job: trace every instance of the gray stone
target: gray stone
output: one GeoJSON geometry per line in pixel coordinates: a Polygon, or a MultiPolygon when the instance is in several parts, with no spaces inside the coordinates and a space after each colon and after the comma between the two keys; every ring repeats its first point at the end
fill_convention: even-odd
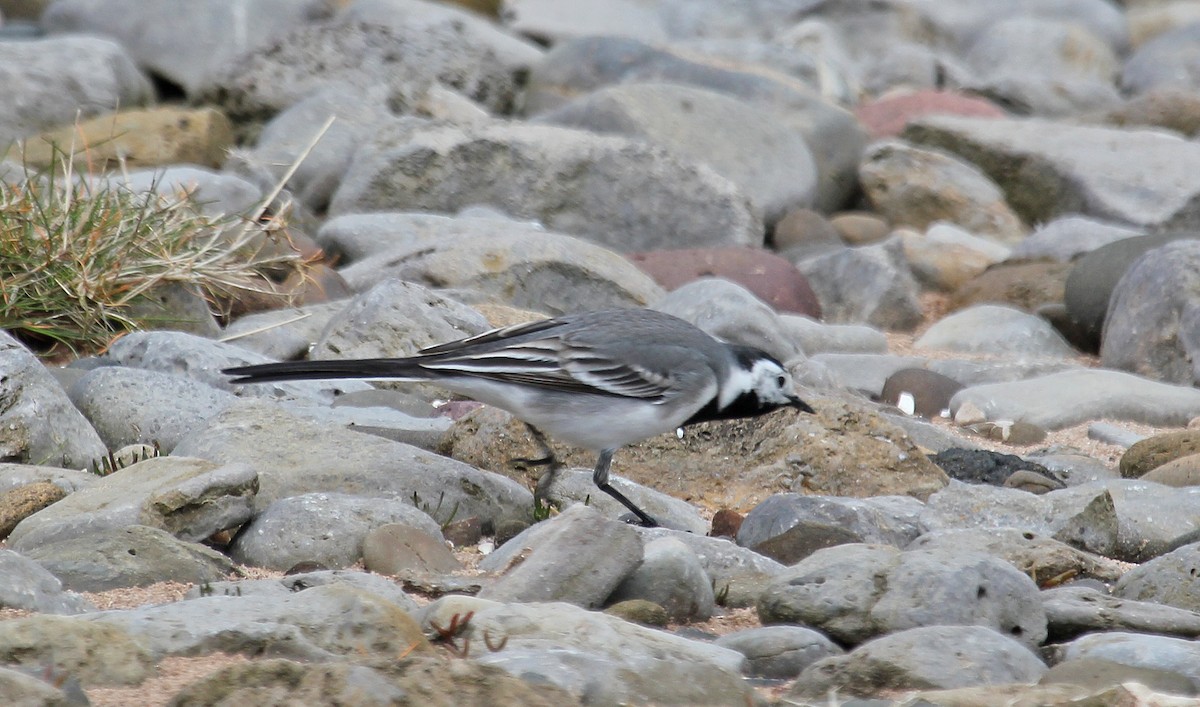
{"type": "Polygon", "coordinates": [[[1184,228],[1200,224],[1200,176],[1185,166],[1200,153],[1200,147],[1184,138],[1155,130],[1123,130],[1042,120],[984,119],[938,116],[910,123],[904,134],[906,139],[966,156],[1000,185],[1014,210],[1029,223],[1046,221],[1058,216],[1075,213],[1147,227],[1184,228]]]}
{"type": "Polygon", "coordinates": [[[0,608],[9,608],[48,614],[74,614],[94,610],[94,606],[86,599],[72,592],[64,591],[60,580],[36,562],[11,550],[0,549],[0,575],[5,578],[0,584],[0,608]]]}
{"type": "Polygon", "coordinates": [[[491,50],[473,42],[465,25],[452,23],[423,27],[398,23],[368,24],[348,15],[328,22],[306,23],[262,44],[221,69],[201,89],[201,97],[222,107],[235,121],[260,121],[328,86],[338,85],[363,90],[383,86],[399,96],[411,95],[434,83],[451,88],[492,110],[506,111],[512,104],[515,87],[511,69],[500,64],[491,50]]]}
{"type": "Polygon", "coordinates": [[[1200,568],[1200,543],[1191,543],[1154,558],[1132,569],[1120,578],[1112,590],[1114,595],[1125,599],[1163,604],[1193,612],[1200,612],[1200,587],[1196,587],[1195,577],[1200,568]]]}
{"type": "Polygon", "coordinates": [[[152,86],[120,44],[105,39],[85,36],[64,36],[0,43],[0,66],[4,67],[0,80],[6,87],[6,93],[13,99],[0,108],[0,142],[7,146],[10,141],[31,136],[43,130],[70,124],[78,118],[87,118],[107,112],[148,103],[153,97],[152,86]]]}
{"type": "Polygon", "coordinates": [[[0,331],[0,401],[0,459],[8,462],[82,469],[106,453],[104,443],[81,413],[73,406],[67,395],[42,364],[30,351],[5,332],[0,331]]]}
{"type": "Polygon", "coordinates": [[[311,492],[327,492],[396,497],[434,510],[433,516],[439,523],[477,515],[485,524],[528,517],[532,507],[532,494],[511,480],[411,446],[339,428],[318,425],[295,418],[272,404],[247,403],[230,409],[213,419],[208,427],[181,441],[174,453],[210,459],[219,462],[242,461],[258,471],[260,486],[255,502],[259,511],[279,499],[311,492]]]}
{"type": "Polygon", "coordinates": [[[1200,379],[1200,312],[1194,304],[1200,292],[1200,241],[1181,240],[1150,251],[1130,266],[1113,290],[1103,331],[1100,355],[1103,366],[1129,371],[1153,379],[1181,385],[1195,385],[1200,379]]]}
{"type": "Polygon", "coordinates": [[[1040,356],[1066,358],[1073,356],[1075,352],[1062,336],[1044,319],[1007,306],[993,305],[975,305],[944,317],[928,329],[913,345],[919,349],[940,349],[960,352],[1026,356],[1040,356]]]}
{"type": "Polygon", "coordinates": [[[362,554],[363,566],[371,572],[392,576],[424,576],[432,574],[449,573],[463,568],[461,563],[456,559],[439,531],[436,535],[406,524],[398,523],[390,523],[370,529],[362,538],[362,554]]]}
{"type": "Polygon", "coordinates": [[[875,636],[914,627],[941,625],[984,625],[1033,648],[1046,637],[1046,617],[1037,600],[1037,587],[1029,578],[1005,562],[979,553],[949,548],[904,552],[881,545],[850,544],[819,550],[774,578],[760,597],[757,612],[764,623],[798,622],[818,629],[842,643],[855,645],[875,636]]]}
{"type": "Polygon", "coordinates": [[[970,163],[942,151],[922,148],[895,139],[873,143],[865,153],[859,171],[865,194],[877,211],[891,223],[923,230],[940,221],[955,224],[974,235],[991,238],[1000,243],[1016,244],[1026,233],[1026,227],[1005,201],[1003,193],[995,183],[970,163]]]}
{"type": "Polygon", "coordinates": [[[1028,530],[1000,527],[996,528],[962,528],[931,531],[918,538],[905,549],[952,548],[982,553],[1007,561],[1020,571],[1028,575],[1039,585],[1053,585],[1067,579],[1095,579],[1106,582],[1113,582],[1126,571],[1125,566],[1110,559],[1074,548],[1060,541],[1028,530]]]}
{"type": "Polygon", "coordinates": [[[861,325],[842,325],[822,323],[804,316],[783,314],[779,316],[782,331],[799,345],[800,350],[810,356],[820,353],[862,353],[883,354],[887,352],[887,340],[884,333],[875,328],[861,325]]]}
{"type": "Polygon", "coordinates": [[[1075,22],[1104,41],[1116,52],[1126,49],[1130,40],[1130,33],[1125,15],[1120,9],[1103,0],[1065,0],[1053,3],[1045,3],[1038,0],[1014,0],[1002,6],[968,0],[963,2],[938,2],[934,0],[922,0],[914,7],[917,17],[929,24],[939,37],[963,47],[984,29],[1010,17],[1021,16],[1046,20],[1054,20],[1075,22]]]}
{"type": "Polygon", "coordinates": [[[520,221],[497,215],[451,215],[414,212],[380,211],[368,213],[351,213],[328,218],[314,237],[326,251],[352,263],[385,253],[410,249],[414,252],[429,248],[436,249],[449,247],[458,242],[484,239],[501,231],[517,234],[542,234],[547,231],[535,221],[520,221]]]}
{"type": "Polygon", "coordinates": [[[439,234],[439,243],[401,246],[361,260],[341,271],[353,288],[361,290],[392,277],[431,287],[448,287],[463,291],[473,299],[502,303],[513,307],[556,314],[596,309],[645,306],[662,295],[662,289],[647,275],[622,256],[596,244],[570,236],[546,232],[526,224],[487,219],[493,225],[490,233],[474,238],[454,237],[450,234],[439,234]]]}
{"type": "Polygon", "coordinates": [[[1129,666],[1159,670],[1177,674],[1189,678],[1194,690],[1200,690],[1200,642],[1172,637],[1115,631],[1109,632],[1089,634],[1057,647],[1056,654],[1057,662],[1087,659],[1101,659],[1129,666]]]}
{"type": "Polygon", "coordinates": [[[923,232],[905,228],[897,229],[896,233],[901,238],[906,259],[914,276],[925,287],[936,290],[957,293],[974,281],[992,266],[1005,260],[1011,251],[1007,246],[974,234],[956,225],[942,221],[934,223],[923,232]]]}
{"type": "MultiPolygon", "coordinates": [[[[1092,689],[1091,699],[1100,704],[1112,704],[1125,700],[1138,700],[1147,701],[1151,698],[1149,693],[1166,693],[1170,695],[1195,696],[1198,692],[1190,679],[1172,671],[1126,665],[1099,658],[1083,658],[1055,664],[1041,679],[1041,685],[1053,688],[1073,687],[1078,686],[1092,689]]],[[[1067,699],[1079,699],[1082,695],[1067,697],[1067,699]]]]}
{"type": "Polygon", "coordinates": [[[206,654],[218,651],[259,655],[269,650],[274,655],[312,661],[333,661],[345,656],[359,659],[374,655],[394,660],[397,655],[425,644],[420,629],[402,608],[378,595],[350,586],[336,584],[316,587],[284,596],[209,596],[155,606],[92,613],[74,620],[101,622],[126,630],[157,657],[206,654]]]}
{"type": "Polygon", "coordinates": [[[967,386],[991,383],[1019,381],[1058,372],[1082,368],[1072,361],[1052,358],[1013,357],[994,358],[980,361],[977,356],[976,360],[964,359],[944,359],[934,358],[925,364],[928,369],[955,379],[967,386]]]}
{"type": "Polygon", "coordinates": [[[678,84],[646,82],[607,86],[538,116],[533,121],[637,138],[662,147],[681,159],[706,164],[738,186],[761,211],[768,225],[777,221],[790,209],[812,206],[818,177],[813,157],[803,135],[774,116],[744,102],[717,92],[678,84]]]}
{"type": "Polygon", "coordinates": [[[763,584],[772,577],[781,573],[786,569],[784,565],[753,551],[738,546],[728,539],[662,528],[638,528],[634,528],[646,543],[665,538],[673,538],[688,546],[700,561],[721,604],[728,607],[752,606],[756,601],[763,584]]]}
{"type": "Polygon", "coordinates": [[[838,323],[868,324],[877,328],[893,330],[912,330],[923,318],[917,285],[904,257],[902,241],[896,236],[882,243],[852,248],[810,258],[797,263],[797,267],[808,279],[820,302],[823,315],[827,321],[838,323]]]}
{"type": "Polygon", "coordinates": [[[100,529],[115,530],[134,525],[145,525],[166,531],[186,541],[200,541],[220,530],[237,527],[251,518],[255,495],[259,484],[256,471],[245,463],[215,463],[204,460],[173,456],[150,458],[105,476],[95,483],[28,517],[19,524],[8,538],[9,545],[17,550],[33,549],[47,542],[86,537],[100,529]]]}
{"type": "Polygon", "coordinates": [[[720,637],[714,643],[719,646],[738,651],[749,659],[748,675],[773,679],[791,679],[796,677],[807,667],[818,660],[832,656],[841,655],[845,652],[829,639],[817,631],[801,626],[767,626],[737,631],[720,637]]]}
{"type": "Polygon", "coordinates": [[[192,583],[216,581],[234,570],[234,566],[225,556],[200,544],[181,541],[163,530],[140,525],[130,525],[125,527],[96,529],[87,535],[55,539],[24,549],[23,553],[43,566],[63,582],[64,586],[71,590],[97,592],[120,588],[144,586],[165,581],[192,583]]]}
{"type": "Polygon", "coordinates": [[[578,698],[586,696],[588,704],[665,703],[704,705],[742,704],[751,694],[739,675],[746,659],[740,653],[699,641],[690,640],[568,604],[502,604],[472,597],[447,596],[426,607],[420,617],[422,625],[449,625],[452,615],[475,611],[463,636],[471,638],[472,646],[482,645],[485,634],[493,641],[506,636],[508,641],[503,651],[478,653],[475,659],[484,664],[493,665],[533,682],[548,682],[563,688],[578,698]]]}
{"type": "Polygon", "coordinates": [[[669,37],[666,27],[667,18],[664,9],[632,0],[616,0],[597,6],[584,2],[549,0],[514,0],[505,6],[502,20],[513,30],[527,36],[540,38],[549,44],[556,45],[565,40],[596,34],[618,37],[627,37],[656,42],[666,41],[669,37]]]}
{"type": "Polygon", "coordinates": [[[246,214],[260,203],[264,193],[257,186],[238,176],[195,166],[179,165],[160,168],[138,170],[118,175],[102,175],[92,178],[95,183],[115,188],[124,188],[134,193],[154,193],[178,201],[186,194],[188,202],[195,205],[201,213],[213,216],[246,214]]]}
{"type": "Polygon", "coordinates": [[[105,359],[119,365],[185,376],[223,390],[232,391],[243,397],[292,397],[328,402],[341,393],[371,389],[370,385],[360,381],[347,380],[329,381],[297,381],[274,383],[267,385],[234,385],[221,369],[234,366],[273,362],[275,361],[232,344],[223,343],[179,332],[154,331],[150,332],[133,332],[122,337],[111,345],[105,355],[105,359]]]}
{"type": "MultiPolygon", "coordinates": [[[[661,526],[703,535],[708,529],[708,523],[696,507],[687,502],[616,475],[610,474],[610,484],[658,522],[661,526]]],[[[631,514],[626,507],[607,494],[599,491],[593,480],[593,471],[589,469],[562,469],[554,477],[552,482],[544,490],[545,500],[561,506],[566,506],[576,503],[588,505],[610,519],[624,519],[631,514]]]]}
{"type": "Polygon", "coordinates": [[[137,0],[109,3],[90,0],[55,0],[41,18],[41,24],[49,33],[85,33],[106,36],[120,43],[143,68],[181,88],[189,96],[195,96],[198,89],[227,63],[248,50],[272,40],[295,26],[328,15],[332,9],[323,1],[258,0],[236,5],[230,2],[201,3],[172,6],[143,7],[137,0]],[[136,16],[136,22],[127,21],[136,16]]]}
{"type": "Polygon", "coordinates": [[[386,524],[401,523],[412,526],[444,542],[438,524],[424,512],[414,507],[411,499],[389,498],[374,498],[336,493],[309,493],[280,499],[274,502],[243,527],[228,549],[230,557],[241,564],[286,571],[299,564],[310,562],[332,569],[346,568],[362,559],[364,538],[370,530],[386,524]]]}
{"type": "Polygon", "coordinates": [[[533,527],[509,541],[509,552],[521,548],[521,558],[503,565],[490,561],[480,569],[497,570],[500,576],[480,592],[480,597],[500,601],[533,602],[564,601],[587,608],[599,607],[624,578],[642,561],[643,551],[641,540],[629,525],[603,518],[597,511],[576,504],[551,520],[533,527]]]}
{"type": "Polygon", "coordinates": [[[400,585],[391,579],[373,573],[356,570],[321,570],[291,574],[278,578],[233,580],[209,582],[193,586],[185,595],[185,600],[213,596],[225,596],[246,597],[267,596],[281,598],[310,589],[330,585],[345,585],[376,595],[393,603],[409,613],[417,612],[419,605],[403,591],[400,585]]]}
{"type": "Polygon", "coordinates": [[[67,391],[73,403],[88,419],[107,447],[112,450],[136,443],[156,444],[163,454],[169,454],[179,439],[202,425],[221,410],[237,401],[237,397],[199,381],[181,376],[120,366],[106,366],[89,371],[67,391]]]}
{"type": "MultiPolygon", "coordinates": [[[[156,666],[152,655],[127,632],[117,627],[96,624],[67,617],[36,615],[0,622],[0,663],[39,670],[48,678],[53,675],[69,676],[88,686],[139,685],[154,674],[156,666]]],[[[8,693],[1,692],[10,705],[8,693]]]]}
{"type": "Polygon", "coordinates": [[[705,278],[690,282],[674,290],[653,304],[652,308],[681,318],[722,340],[760,348],[781,361],[787,361],[800,352],[795,342],[786,336],[777,314],[768,305],[738,284],[718,278],[705,278]]]}
{"type": "MultiPolygon", "coordinates": [[[[1031,461],[1039,464],[1048,469],[1053,477],[1067,486],[1076,486],[1095,481],[1120,478],[1120,473],[1115,468],[1096,458],[1069,450],[1065,450],[1061,453],[1036,453],[1025,456],[1031,461]]],[[[1089,438],[1095,439],[1091,434],[1089,426],[1089,438]]]]}
{"type": "Polygon", "coordinates": [[[755,245],[763,243],[763,224],[739,188],[706,166],[680,160],[665,150],[629,139],[550,126],[497,122],[470,126],[435,125],[419,128],[406,123],[391,131],[383,130],[360,148],[330,206],[331,214],[402,209],[453,212],[472,204],[488,204],[521,219],[536,219],[551,230],[579,236],[620,251],[719,245],[755,245]]]}
{"type": "Polygon", "coordinates": [[[1114,222],[1079,215],[1064,215],[1037,227],[1032,233],[1013,248],[1008,260],[1030,260],[1049,259],[1059,262],[1069,262],[1082,255],[1114,242],[1143,235],[1142,231],[1114,222]]]}
{"type": "Polygon", "coordinates": [[[1044,590],[1040,595],[1047,615],[1049,639],[1056,642],[1068,640],[1081,634],[1117,630],[1195,638],[1200,635],[1200,612],[1165,605],[1160,601],[1140,601],[1123,598],[1124,593],[1114,588],[1118,596],[1111,596],[1092,587],[1082,586],[1066,586],[1044,590]]]}
{"type": "Polygon", "coordinates": [[[22,671],[0,666],[0,692],[14,705],[36,705],[40,707],[77,707],[91,703],[74,699],[67,695],[68,686],[56,687],[30,671],[22,671]]]}
{"type": "Polygon", "coordinates": [[[345,309],[348,303],[344,300],[252,313],[238,318],[227,326],[220,337],[221,341],[231,343],[274,360],[295,360],[306,354],[332,319],[345,309]]]}
{"type": "Polygon", "coordinates": [[[1057,430],[1093,420],[1122,420],[1159,426],[1181,426],[1200,414],[1200,391],[1190,386],[1176,386],[1148,380],[1128,373],[1099,369],[1073,369],[1020,381],[975,385],[958,392],[951,401],[952,412],[969,403],[983,412],[987,420],[1022,420],[1048,430],[1057,430]]]}
{"type": "Polygon", "coordinates": [[[1200,29],[1191,23],[1165,31],[1138,46],[1125,63],[1120,78],[1120,86],[1133,95],[1148,93],[1157,89],[1170,88],[1193,91],[1200,86],[1200,71],[1196,70],[1200,56],[1195,44],[1200,36],[1200,29]]]}
{"type": "Polygon", "coordinates": [[[826,496],[813,496],[788,493],[772,495],[747,514],[738,532],[737,543],[786,564],[793,564],[822,547],[847,543],[869,543],[905,547],[924,531],[918,520],[923,504],[912,497],[876,497],[861,499],[826,496]],[[830,537],[833,541],[825,544],[818,540],[822,537],[830,537]]]}
{"type": "MultiPolygon", "coordinates": [[[[375,435],[389,440],[412,445],[432,451],[438,451],[441,441],[454,422],[451,417],[439,415],[428,417],[414,416],[388,406],[363,406],[344,403],[345,398],[372,392],[363,390],[362,393],[350,393],[338,399],[332,408],[304,401],[282,401],[282,405],[291,415],[324,426],[340,426],[356,432],[375,435]]],[[[398,391],[382,390],[378,392],[402,394],[398,391]]]]}
{"type": "Polygon", "coordinates": [[[964,687],[968,686],[1035,682],[1046,672],[1046,666],[1029,648],[1008,637],[982,626],[928,626],[908,629],[872,641],[843,656],[835,656],[818,661],[804,671],[792,688],[791,695],[821,698],[832,689],[843,695],[872,696],[896,690],[964,687]]]}
{"type": "Polygon", "coordinates": [[[70,493],[87,487],[98,481],[100,477],[87,471],[80,471],[55,467],[0,462],[0,493],[36,482],[47,481],[53,483],[64,491],[70,493]]]}
{"type": "Polygon", "coordinates": [[[899,371],[908,368],[925,368],[927,359],[913,356],[899,356],[886,353],[822,353],[811,356],[806,365],[819,365],[829,370],[834,381],[838,387],[862,393],[873,398],[878,398],[882,393],[886,380],[899,371]]]}
{"type": "Polygon", "coordinates": [[[672,538],[660,538],[644,544],[642,563],[621,582],[607,599],[608,604],[633,599],[641,599],[653,602],[664,608],[671,620],[678,622],[705,621],[712,617],[715,600],[712,583],[695,554],[682,541],[672,538]]]}

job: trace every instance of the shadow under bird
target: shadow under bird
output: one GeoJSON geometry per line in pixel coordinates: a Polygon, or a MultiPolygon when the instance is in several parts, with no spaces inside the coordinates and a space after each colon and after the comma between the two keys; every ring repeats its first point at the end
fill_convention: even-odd
{"type": "Polygon", "coordinates": [[[684,426],[707,421],[759,416],[787,406],[811,413],[814,409],[794,394],[791,376],[779,361],[757,348],[722,342],[682,319],[652,310],[626,309],[580,313],[502,328],[421,350],[417,355],[401,358],[290,361],[224,369],[239,384],[294,380],[347,378],[427,381],[458,394],[506,410],[525,423],[545,456],[535,460],[516,460],[550,467],[537,488],[547,488],[559,466],[543,434],[599,453],[593,476],[595,485],[628,508],[646,526],[657,526],[656,521],[608,483],[613,453],[621,447],[684,426]]]}

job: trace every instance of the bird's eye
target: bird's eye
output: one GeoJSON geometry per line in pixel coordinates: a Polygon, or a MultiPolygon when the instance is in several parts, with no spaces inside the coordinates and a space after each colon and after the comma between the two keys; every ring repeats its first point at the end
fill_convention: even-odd
{"type": "Polygon", "coordinates": [[[780,374],[777,378],[777,385],[782,388],[786,386],[786,377],[780,374]]]}

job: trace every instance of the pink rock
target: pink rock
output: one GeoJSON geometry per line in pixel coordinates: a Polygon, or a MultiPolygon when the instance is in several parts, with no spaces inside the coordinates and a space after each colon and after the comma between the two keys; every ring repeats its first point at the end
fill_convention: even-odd
{"type": "Polygon", "coordinates": [[[1007,113],[997,105],[985,99],[951,91],[925,89],[908,93],[889,95],[860,104],[855,110],[856,117],[873,139],[898,136],[910,121],[929,115],[953,115],[971,117],[1006,117],[1007,113]]]}

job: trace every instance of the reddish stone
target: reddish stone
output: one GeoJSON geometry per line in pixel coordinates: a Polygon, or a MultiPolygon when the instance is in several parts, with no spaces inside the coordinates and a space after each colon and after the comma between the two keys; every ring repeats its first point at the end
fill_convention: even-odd
{"type": "Polygon", "coordinates": [[[956,92],[925,89],[909,93],[890,95],[860,104],[854,111],[859,122],[873,139],[898,136],[909,122],[930,115],[947,115],[994,118],[1007,116],[1006,112],[994,103],[985,99],[956,92]]]}
{"type": "Polygon", "coordinates": [[[779,312],[796,313],[819,319],[822,313],[817,298],[805,276],[786,259],[764,250],[730,247],[651,251],[628,254],[629,259],[667,290],[673,290],[689,282],[706,277],[719,277],[741,285],[779,312]]]}
{"type": "Polygon", "coordinates": [[[715,537],[721,537],[736,538],[738,532],[744,520],[743,516],[735,511],[728,509],[722,509],[715,513],[712,520],[712,527],[710,532],[710,536],[715,537]]]}

